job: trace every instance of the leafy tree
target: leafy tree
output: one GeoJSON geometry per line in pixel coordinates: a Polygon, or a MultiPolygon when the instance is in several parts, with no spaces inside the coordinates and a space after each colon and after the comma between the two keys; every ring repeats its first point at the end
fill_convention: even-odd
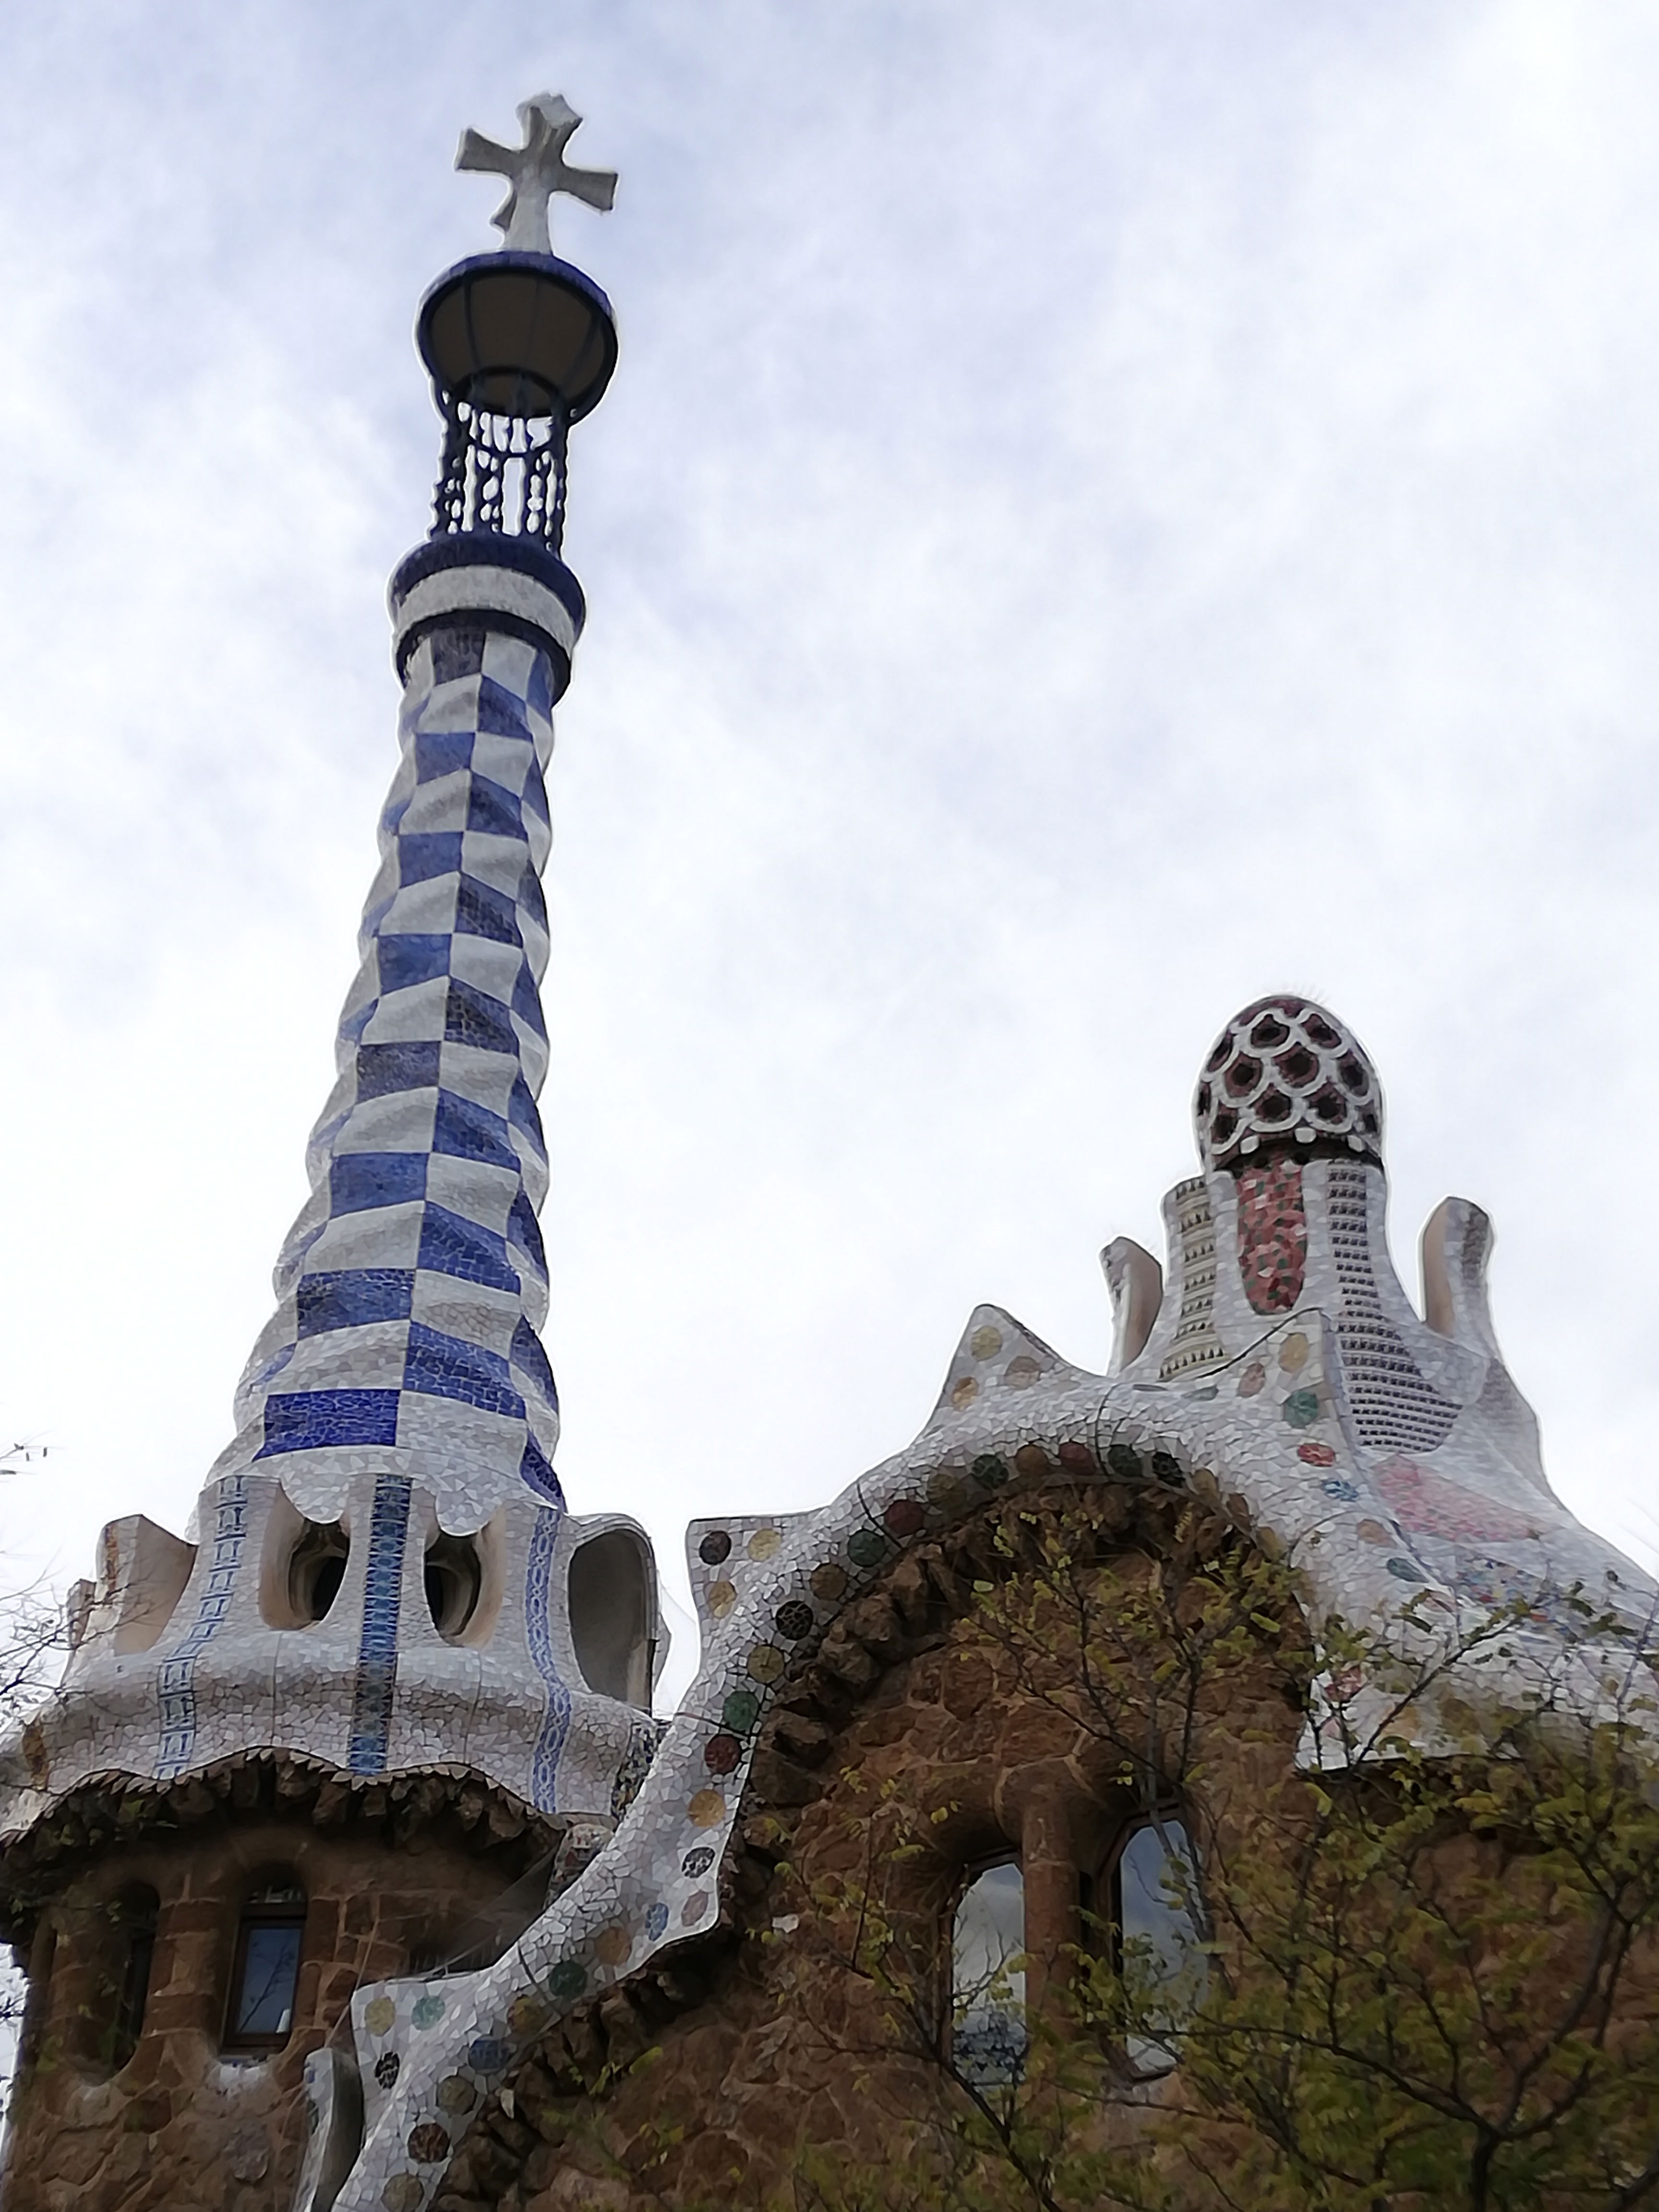
{"type": "MultiPolygon", "coordinates": [[[[1380,1625],[1316,1620],[1295,1565],[1201,1474],[1194,1485],[1097,1486],[1006,1504],[967,1540],[972,1585],[952,1633],[951,1663],[989,1654],[998,1698],[1056,1716],[1091,1747],[1095,1784],[1163,1839],[1169,1914],[1162,1936],[1123,1938],[1101,1899],[1057,1954],[980,1949],[977,1981],[949,1978],[954,1806],[929,1796],[927,1775],[854,1759],[831,1781],[816,1831],[780,1817],[781,1882],[769,1900],[772,1999],[822,2070],[885,2117],[879,2160],[850,2151],[845,2130],[806,2128],[776,2212],[1605,2212],[1659,2201],[1659,1764],[1649,1639],[1575,1591],[1461,1618],[1422,1596],[1380,1625]]],[[[621,2122],[628,2082],[613,2068],[563,2109],[571,2156],[641,2199],[679,2209],[732,2201],[734,2178],[696,2173],[695,2124],[621,2122]]]]}
{"type": "MultiPolygon", "coordinates": [[[[1419,1600],[1380,1628],[1310,1620],[1298,1575],[1213,1493],[1172,1513],[1166,1544],[1112,1561],[1115,1518],[1079,1494],[1058,1514],[1030,1505],[1006,1512],[974,1595],[973,1631],[1002,1656],[1024,1697],[1061,1710],[1103,1748],[1126,1801],[1167,1827],[1178,1810],[1198,1864],[1172,1844],[1164,1858],[1172,1922],[1190,1930],[1185,1945],[1120,1943],[1097,1918],[1062,1961],[997,1960],[998,1987],[955,1990],[956,2037],[939,1992],[938,1923],[910,1908],[905,1863],[931,1850],[926,1823],[893,1786],[870,1802],[854,1769],[840,1783],[866,1843],[860,1875],[817,1883],[810,1899],[819,1938],[809,1972],[840,1971],[873,1992],[888,2052],[931,2067],[937,2095],[878,2169],[809,2149],[793,2179],[794,2204],[838,2211],[1077,2212],[1103,2204],[1212,2212],[1378,2212],[1384,2207],[1603,2212],[1659,2200],[1659,1770],[1646,1641],[1577,1592],[1557,1594],[1547,1621],[1520,1605],[1458,1620],[1419,1600]],[[1016,2010],[1019,1979],[1042,1967],[1045,1996],[1025,2011],[1023,2059],[994,2080],[959,2029],[975,2008],[1016,2010]],[[1317,1760],[1286,1760],[1284,1729],[1261,1719],[1265,1678],[1321,1733],[1317,1760]],[[1239,1716],[1222,1759],[1214,1716],[1239,1716]]],[[[842,2057],[876,2064],[872,2040],[842,2057]]]]}
{"type": "MultiPolygon", "coordinates": [[[[38,1581],[0,1592],[0,1731],[8,1733],[24,1723],[49,1692],[59,1670],[68,1640],[62,1601],[43,1581],[38,1581]]],[[[20,1965],[0,1950],[0,2098],[3,2098],[10,2081],[27,1989],[20,1965]]],[[[0,1450],[0,1475],[49,1456],[47,1446],[15,1444],[0,1450]]]]}

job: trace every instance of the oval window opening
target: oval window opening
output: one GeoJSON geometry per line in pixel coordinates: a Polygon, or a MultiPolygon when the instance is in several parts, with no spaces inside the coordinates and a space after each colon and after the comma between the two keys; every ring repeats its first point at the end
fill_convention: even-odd
{"type": "Polygon", "coordinates": [[[1026,2052],[1024,1876],[1018,1859],[1012,1856],[982,1869],[967,1885],[958,1899],[951,1921],[950,2045],[952,2062],[963,2079],[981,2091],[1012,2087],[1021,2077],[1026,2052]]]}
{"type": "Polygon", "coordinates": [[[349,1540],[341,1523],[324,1524],[307,1522],[291,1554],[289,1573],[289,1597],[295,1614],[301,1625],[313,1625],[326,1618],[342,1587],[349,1555],[349,1540]]]}
{"type": "Polygon", "coordinates": [[[643,1710],[649,1710],[655,1653],[652,1632],[653,1595],[649,1569],[639,1540],[627,1528],[613,1528],[584,1541],[572,1555],[568,1573],[568,1616],[578,1664],[590,1690],[643,1710]]]}
{"type": "Polygon", "coordinates": [[[1180,1818],[1168,1815],[1137,1825],[1122,1841],[1109,1874],[1114,1961],[1127,1988],[1135,2028],[1127,2037],[1126,2053],[1133,2071],[1144,2075],[1167,2072],[1178,2063],[1182,2027],[1201,1999],[1206,1973],[1205,1959],[1194,1913],[1199,1898],[1197,1856],[1189,1832],[1180,1818]]]}
{"type": "Polygon", "coordinates": [[[109,2060],[114,2071],[124,2068],[134,2055],[143,2033],[159,1919],[159,1897],[149,1886],[136,1885],[123,1893],[114,1908],[119,1937],[118,1973],[113,1992],[115,2004],[110,2027],[109,2060]]]}
{"type": "Polygon", "coordinates": [[[448,1641],[459,1639],[477,1612],[483,1581],[482,1566],[477,1544],[471,1538],[440,1535],[427,1549],[424,1568],[424,1586],[428,1609],[435,1628],[448,1641]]]}

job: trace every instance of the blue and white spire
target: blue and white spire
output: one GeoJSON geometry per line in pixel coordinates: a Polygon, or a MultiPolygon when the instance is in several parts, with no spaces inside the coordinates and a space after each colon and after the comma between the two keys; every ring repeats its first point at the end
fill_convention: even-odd
{"type": "MultiPolygon", "coordinates": [[[[399,764],[380,823],[381,861],[361,928],[362,963],[339,1024],[337,1084],[308,1150],[312,1191],[276,1269],[277,1310],[258,1342],[237,1395],[238,1457],[280,1460],[283,1486],[302,1510],[320,1520],[337,1515],[351,1473],[398,1473],[434,1492],[445,1526],[476,1528],[519,1478],[550,1502],[559,1497],[551,1467],[559,1421],[553,1376],[538,1333],[548,1306],[547,1268],[536,1217],[547,1188],[547,1161],[536,1103],[549,1051],[538,988],[549,950],[540,875],[551,840],[544,779],[552,744],[553,663],[542,643],[465,623],[432,628],[407,655],[399,764]]],[[[567,618],[573,644],[580,602],[567,618]]]]}
{"type": "Polygon", "coordinates": [[[561,554],[568,432],[601,398],[617,360],[615,324],[602,291],[546,249],[544,199],[556,188],[607,206],[616,179],[563,162],[574,112],[545,94],[525,108],[526,146],[510,152],[468,134],[463,166],[508,171],[507,246],[447,270],[422,301],[416,333],[445,427],[433,531],[391,580],[394,659],[403,690],[398,763],[380,824],[380,865],[362,915],[359,967],[337,1027],[336,1083],[309,1143],[310,1192],[276,1269],[276,1306],[238,1387],[235,1437],[212,1469],[185,1540],[134,1516],[106,1529],[99,1582],[79,1590],[66,1679],[27,1740],[0,1740],[0,1838],[98,1775],[168,1784],[233,1758],[278,1753],[353,1783],[439,1768],[476,1774],[551,1824],[608,1825],[628,1801],[656,1742],[647,1709],[664,1639],[648,1539],[621,1515],[568,1516],[553,1469],[559,1410],[543,1341],[548,1277],[538,1220],[549,1170],[536,1102],[549,1060],[540,988],[550,948],[540,876],[551,845],[547,788],[554,723],[586,611],[561,554]]]}
{"type": "Polygon", "coordinates": [[[561,559],[567,429],[601,397],[617,356],[614,324],[602,293],[545,249],[547,195],[559,189],[608,207],[615,177],[568,167],[562,150],[579,118],[546,94],[521,109],[527,143],[512,151],[467,133],[460,163],[508,173],[507,250],[463,262],[438,282],[422,304],[417,333],[447,429],[433,535],[393,576],[391,595],[403,703],[400,761],[380,824],[381,865],[362,918],[361,967],[339,1024],[337,1083],[307,1153],[312,1189],[276,1268],[277,1310],[257,1344],[236,1396],[237,1437],[217,1472],[272,1462],[292,1502],[316,1520],[337,1516],[354,1476],[408,1480],[431,1494],[446,1530],[475,1530],[520,1482],[549,1504],[561,1503],[552,1462],[559,1419],[552,1373],[538,1332],[548,1307],[547,1268],[537,1219],[548,1176],[537,1102],[548,1058],[539,993],[549,947],[540,875],[551,842],[545,781],[553,741],[551,717],[584,617],[580,588],[561,559]]]}

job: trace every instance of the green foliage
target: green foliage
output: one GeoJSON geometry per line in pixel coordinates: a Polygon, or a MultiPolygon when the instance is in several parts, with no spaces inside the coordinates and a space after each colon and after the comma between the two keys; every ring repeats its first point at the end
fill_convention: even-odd
{"type": "MultiPolygon", "coordinates": [[[[1166,1856],[1169,1894],[1192,1931],[1178,1960],[1083,1912],[1059,1954],[993,1959],[979,1991],[952,1990],[948,1971],[960,1808],[914,1766],[848,1761],[778,1871],[793,1910],[753,1935],[772,2027],[799,2045],[795,2079],[836,2087],[823,2124],[799,2114],[800,2149],[769,2212],[1615,2212],[1659,2200],[1659,1773],[1652,1666],[1626,1626],[1574,1598],[1565,1632],[1516,1608],[1462,1621],[1419,1599],[1381,1626],[1310,1620],[1302,1583],[1202,1474],[1132,1522],[1110,1492],[1006,1504],[974,1551],[969,1612],[952,1630],[945,1663],[989,1667],[997,1710],[1057,1720],[1108,1825],[1181,1820],[1196,1856],[1166,1856]],[[951,2034],[967,2001],[1015,2008],[1024,1988],[1023,2049],[1000,2075],[951,2034]]],[[[620,2142],[587,2106],[583,2161],[632,2201],[688,2212],[757,2197],[760,2178],[701,2174],[673,2105],[620,2142]]]]}
{"type": "Polygon", "coordinates": [[[1659,1779],[1651,1670],[1618,1623],[1577,1601],[1577,1634],[1543,1630],[1518,1608],[1459,1625],[1413,1606],[1379,1630],[1306,1620],[1296,1575],[1200,1509],[1177,1516],[1161,1553],[1108,1568],[1088,1529],[1027,1510],[1002,1524],[1000,1570],[981,1578],[973,1624],[1025,1698],[1061,1710],[1092,1737],[1125,1803],[1149,1815],[1177,1805],[1200,1849],[1197,1880],[1177,1855],[1166,1878],[1198,1937],[1178,1976],[1147,1947],[1118,1951],[1091,1930],[1070,1951],[1064,1986],[1030,2016],[1019,2078],[992,2091],[956,2063],[922,1958],[929,1938],[890,1909],[894,1870],[926,1835],[892,1785],[872,1803],[848,1774],[842,1796],[869,1838],[865,1882],[820,1885],[814,1907],[844,1932],[843,1966],[881,1990],[892,2048],[930,2063],[938,2095],[878,2170],[810,2153],[793,2180],[795,2212],[914,2212],[947,2205],[985,2212],[1127,2206],[1139,2212],[1379,2212],[1379,2207],[1470,2207],[1470,2212],[1603,2212],[1659,2199],[1659,1779]],[[1286,1756],[1308,1717],[1320,1722],[1318,1758],[1286,1756]],[[1152,2081],[1144,2063],[1162,2049],[1178,2063],[1152,2081]]]}

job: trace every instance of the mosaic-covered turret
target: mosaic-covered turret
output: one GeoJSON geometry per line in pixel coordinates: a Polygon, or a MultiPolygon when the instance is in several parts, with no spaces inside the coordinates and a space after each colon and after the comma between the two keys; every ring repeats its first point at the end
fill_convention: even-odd
{"type": "MultiPolygon", "coordinates": [[[[1293,1394],[1288,1419],[1307,1414],[1304,1464],[1334,1464],[1337,1452],[1318,1425],[1335,1418],[1382,1510],[1358,1521],[1360,1542],[1383,1549],[1396,1578],[1443,1583],[1448,1594],[1483,1601],[1562,1590],[1587,1576],[1600,1589],[1613,1553],[1565,1515],[1543,1476],[1537,1420],[1510,1377],[1492,1328],[1485,1284],[1492,1224],[1477,1206],[1453,1198],[1437,1207],[1422,1234],[1424,1311],[1419,1316],[1399,1283],[1387,1245],[1382,1096],[1375,1069],[1358,1040],[1334,1015],[1305,997],[1279,996],[1256,1001],[1230,1021],[1207,1056],[1194,1098],[1194,1128],[1204,1174],[1176,1188],[1165,1203],[1172,1291],[1152,1314],[1120,1301],[1117,1364],[1138,1381],[1200,1387],[1206,1374],[1246,1358],[1238,1389],[1267,1370],[1249,1352],[1284,1315],[1317,1311],[1329,1333],[1331,1374],[1293,1394]]],[[[1108,1250],[1108,1274],[1126,1271],[1128,1247],[1108,1250]]]]}
{"type": "Polygon", "coordinates": [[[433,532],[396,570],[389,592],[401,702],[398,760],[380,824],[380,864],[362,920],[359,968],[337,1027],[336,1084],[310,1140],[310,1194],[277,1261],[275,1309],[235,1394],[236,1436],[214,1467],[185,1539],[134,1516],[106,1530],[98,1579],[74,1593],[71,1656],[61,1692],[0,1755],[0,1840],[18,1838],[93,1787],[143,1796],[251,1758],[323,1772],[352,1792],[425,1772],[477,1779],[554,1835],[577,1823],[590,1848],[625,1803],[655,1745],[648,1705],[665,1649],[647,1539],[625,1517],[570,1518],[554,1471],[558,1398],[541,1336],[549,1276],[537,1218],[549,1172],[537,1102],[550,1048],[539,988],[549,951],[541,874],[549,851],[552,718],[584,621],[582,592],[562,557],[568,430],[599,402],[617,356],[614,319],[599,288],[550,251],[545,204],[556,189],[608,208],[616,179],[564,164],[574,112],[547,94],[522,108],[526,144],[505,149],[468,132],[459,165],[507,173],[506,246],[449,269],[422,302],[416,334],[445,428],[433,532]]]}
{"type": "MultiPolygon", "coordinates": [[[[930,1419],[916,1439],[812,1512],[694,1521],[687,1551],[703,1640],[701,1664],[636,1800],[614,1837],[498,1963],[473,1975],[360,1990],[352,2005],[356,2051],[312,2062],[313,2174],[342,2173],[337,2212],[422,2212],[482,2118],[492,2127],[473,2172],[509,2170],[517,2083],[538,2081],[529,2058],[564,2016],[632,1982],[650,2020],[674,2000],[673,1947],[703,1939],[729,1897],[762,1748],[809,1745],[823,1758],[848,1705],[903,1649],[905,1613],[927,1612],[940,1546],[1001,1499],[1085,1483],[1213,1504],[1299,1570],[1310,1612],[1449,1643],[1497,1616],[1518,1665],[1578,1654],[1586,1695],[1650,1623],[1657,1595],[1649,1577],[1568,1512],[1544,1480],[1535,1420],[1506,1371],[1486,1304],[1488,1218],[1465,1200],[1444,1200],[1424,1231],[1425,1311],[1416,1311],[1397,1279],[1386,1244],[1382,1094],[1374,1067],[1351,1030],[1310,999],[1260,1000],[1230,1022],[1206,1060],[1194,1102],[1201,1171],[1167,1197],[1170,1281],[1153,1255],[1123,1238],[1102,1253],[1115,1314],[1115,1345],[1104,1376],[1071,1364],[1005,1310],[985,1304],[969,1315],[930,1419]]],[[[1320,1685],[1299,1754],[1310,1765],[1346,1758],[1365,1684],[1320,1685]]]]}

